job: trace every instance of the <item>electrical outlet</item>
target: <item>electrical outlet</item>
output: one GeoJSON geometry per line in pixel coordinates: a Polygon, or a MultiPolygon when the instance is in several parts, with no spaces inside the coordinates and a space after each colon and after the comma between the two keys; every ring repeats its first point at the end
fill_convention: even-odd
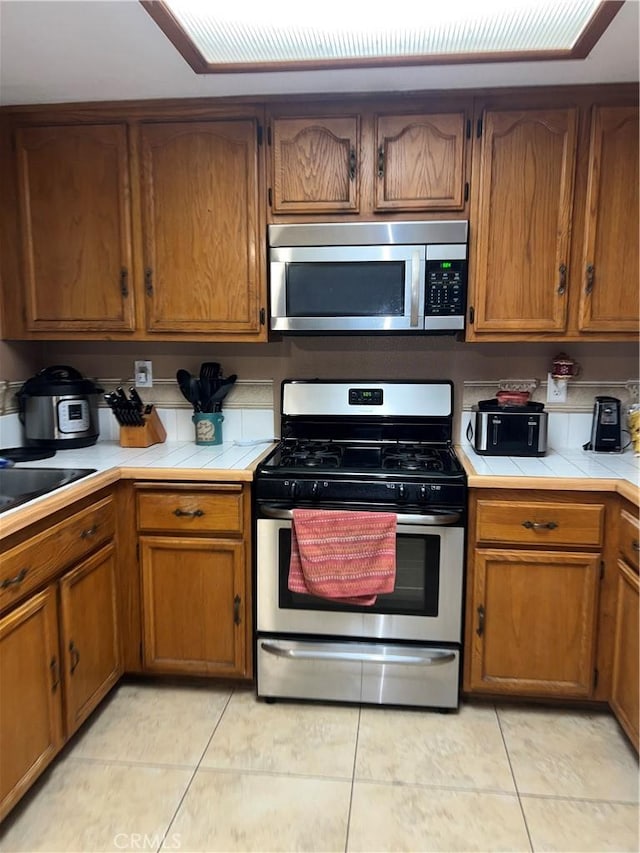
{"type": "Polygon", "coordinates": [[[152,362],[140,360],[134,362],[134,372],[135,386],[139,388],[149,388],[153,385],[152,362]]]}
{"type": "Polygon", "coordinates": [[[547,394],[547,403],[567,403],[567,389],[568,381],[565,379],[555,379],[550,372],[548,373],[547,394]]]}

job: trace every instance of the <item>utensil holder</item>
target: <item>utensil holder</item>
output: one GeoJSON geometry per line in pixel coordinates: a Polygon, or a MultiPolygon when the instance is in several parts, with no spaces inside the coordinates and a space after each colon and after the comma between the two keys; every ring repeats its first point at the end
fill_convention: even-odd
{"type": "Polygon", "coordinates": [[[192,420],[195,426],[195,441],[196,445],[207,446],[221,445],[223,441],[222,434],[222,424],[224,417],[221,413],[217,412],[209,413],[199,412],[192,415],[192,420]]]}
{"type": "Polygon", "coordinates": [[[149,414],[144,416],[144,425],[140,426],[120,426],[120,447],[148,447],[152,445],[165,442],[166,438],[166,431],[154,407],[149,414]]]}

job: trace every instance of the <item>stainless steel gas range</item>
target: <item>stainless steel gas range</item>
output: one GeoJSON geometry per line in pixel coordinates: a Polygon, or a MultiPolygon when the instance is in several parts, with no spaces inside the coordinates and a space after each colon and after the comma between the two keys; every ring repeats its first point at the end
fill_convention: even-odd
{"type": "Polygon", "coordinates": [[[444,708],[457,708],[459,691],[466,487],[465,475],[452,446],[453,385],[448,381],[420,382],[286,381],[282,385],[281,440],[277,448],[258,468],[255,481],[256,527],[257,694],[265,698],[285,697],[444,708]],[[288,590],[293,510],[304,508],[396,513],[396,573],[394,591],[379,595],[371,607],[288,590]]]}

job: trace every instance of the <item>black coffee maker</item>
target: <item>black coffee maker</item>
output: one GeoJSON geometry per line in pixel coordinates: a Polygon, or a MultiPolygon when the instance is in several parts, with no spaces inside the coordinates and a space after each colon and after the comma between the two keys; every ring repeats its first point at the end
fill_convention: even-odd
{"type": "Polygon", "coordinates": [[[608,396],[597,396],[595,399],[590,442],[585,445],[585,449],[601,452],[622,452],[621,400],[608,396]]]}

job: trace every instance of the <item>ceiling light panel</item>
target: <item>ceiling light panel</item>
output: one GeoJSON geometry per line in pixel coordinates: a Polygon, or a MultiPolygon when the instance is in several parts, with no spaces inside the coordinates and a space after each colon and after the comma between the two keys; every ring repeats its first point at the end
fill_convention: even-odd
{"type": "Polygon", "coordinates": [[[553,2],[511,0],[477,1],[449,0],[441,3],[394,0],[393,4],[356,0],[325,0],[319,5],[274,0],[268,4],[261,0],[234,0],[222,9],[218,3],[172,0],[164,4],[210,65],[282,63],[389,57],[402,58],[464,54],[570,51],[600,5],[600,0],[557,0],[553,2]]]}

